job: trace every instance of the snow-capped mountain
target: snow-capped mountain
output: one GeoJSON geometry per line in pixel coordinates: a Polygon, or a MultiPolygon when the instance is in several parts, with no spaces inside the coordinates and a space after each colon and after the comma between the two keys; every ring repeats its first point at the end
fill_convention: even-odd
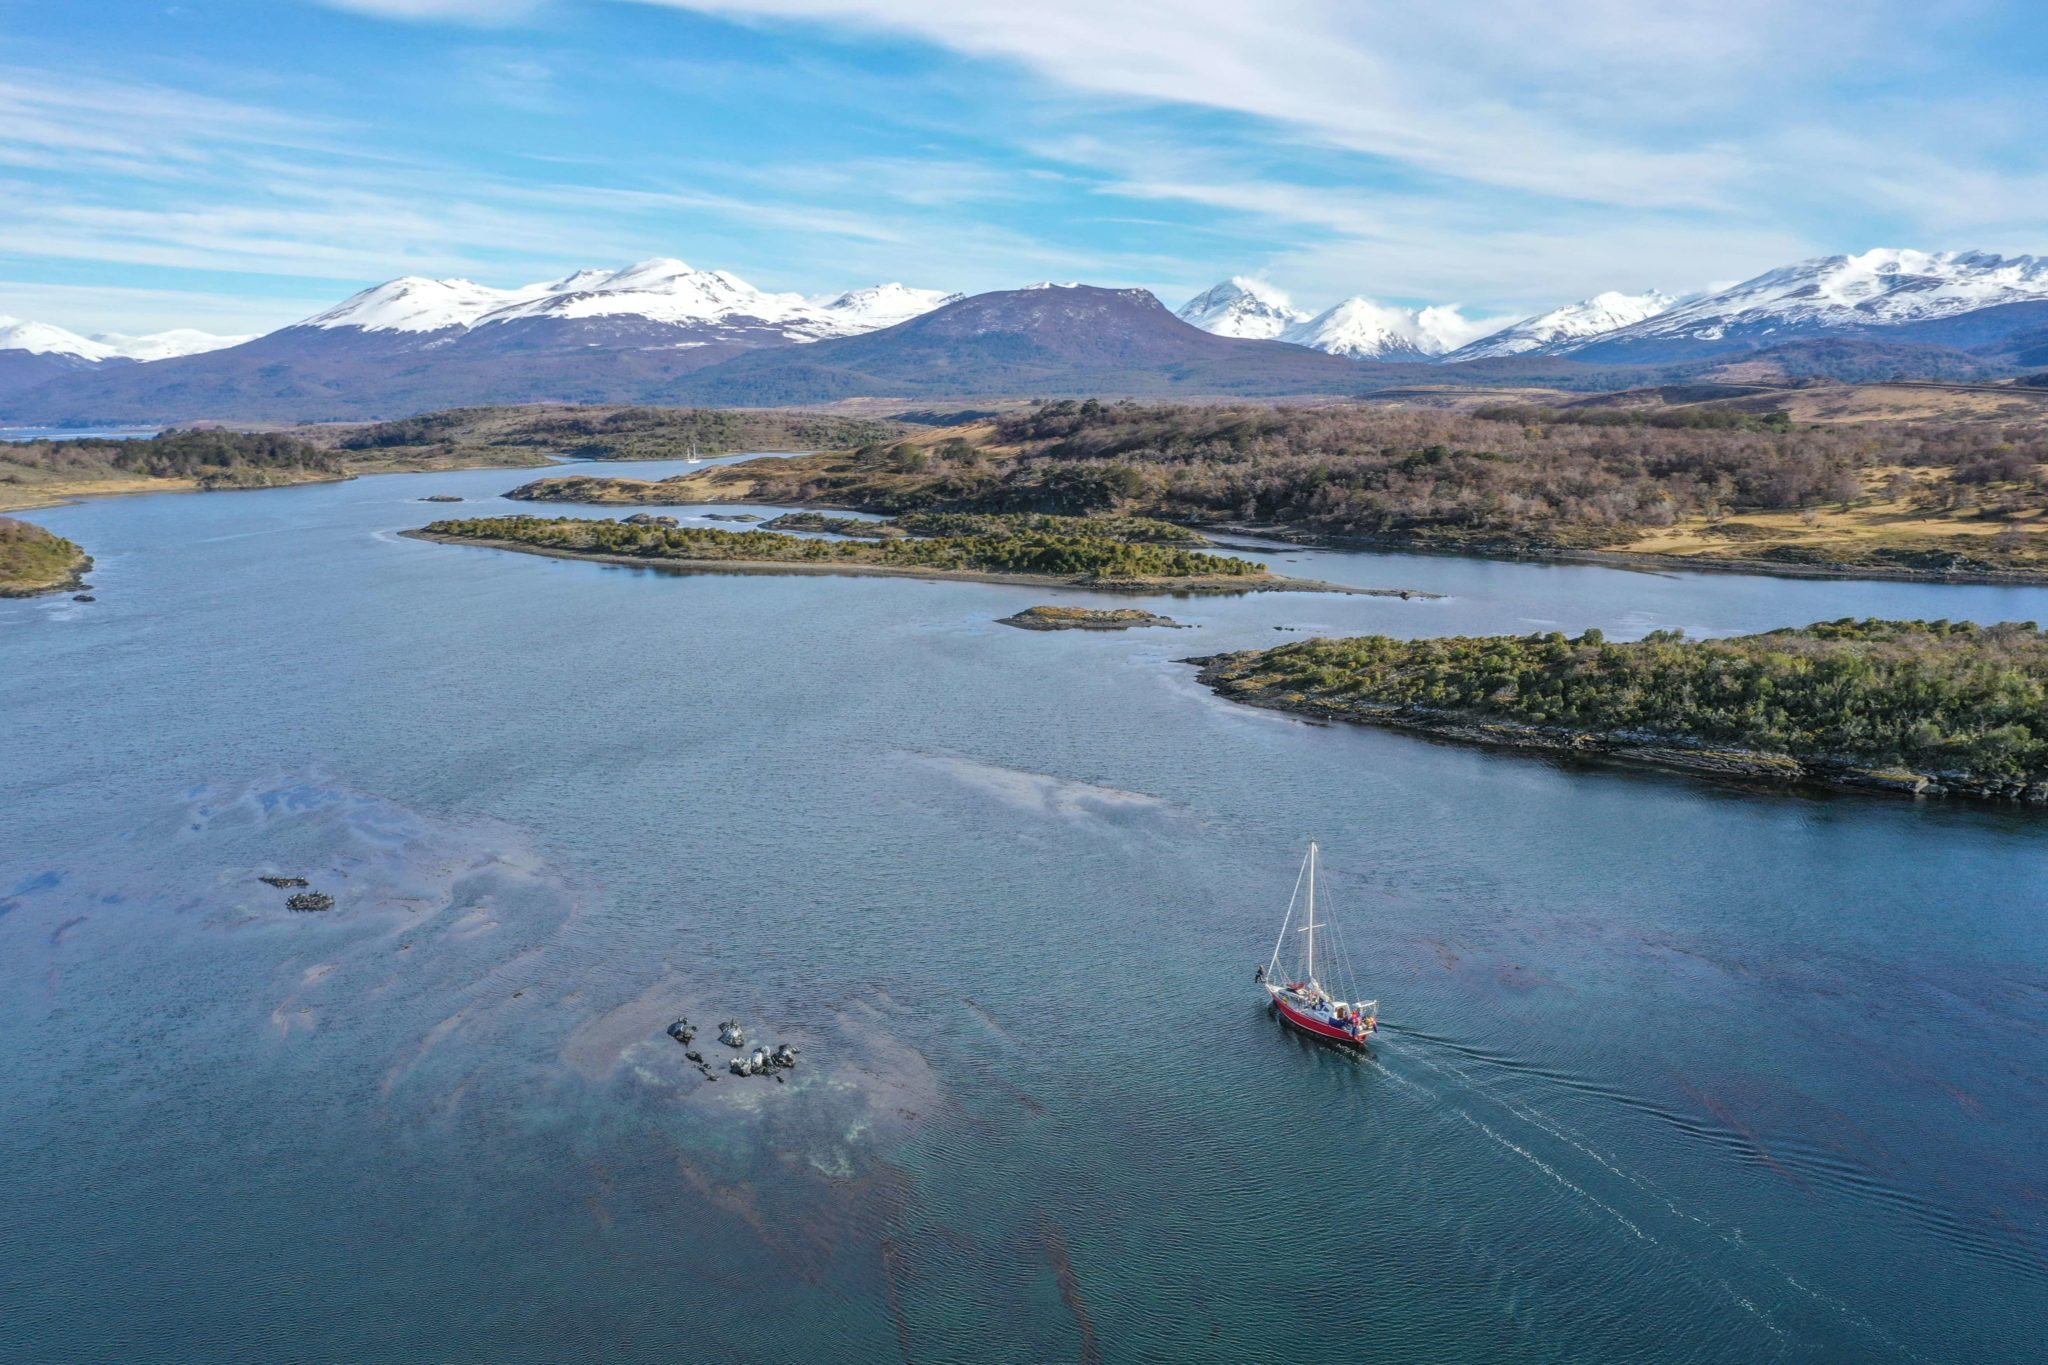
{"type": "Polygon", "coordinates": [[[1363,296],[1351,297],[1314,316],[1294,306],[1286,294],[1263,281],[1237,275],[1190,299],[1175,316],[1212,334],[1238,338],[1279,340],[1354,359],[1409,361],[1435,360],[1499,325],[1497,321],[1468,319],[1452,306],[1406,308],[1381,304],[1363,296]]]}
{"type": "Polygon", "coordinates": [[[2048,259],[1974,252],[1929,252],[1881,247],[1856,255],[1818,257],[1773,270],[1726,289],[1690,299],[1644,320],[1562,348],[1562,354],[1589,355],[1597,351],[1610,358],[1763,346],[1819,335],[1863,334],[1904,341],[1953,343],[1961,332],[1975,338],[1996,334],[1998,328],[2039,327],[2033,309],[2007,314],[2005,324],[1983,318],[1964,329],[1939,324],[1992,310],[2048,303],[2048,259]]]}
{"type": "Polygon", "coordinates": [[[1416,309],[1385,305],[1358,295],[1283,331],[1277,339],[1355,359],[1424,361],[1435,360],[1496,326],[1492,320],[1468,319],[1452,306],[1434,306],[1416,309]]]}
{"type": "Polygon", "coordinates": [[[588,272],[579,272],[565,280],[518,289],[497,289],[464,279],[434,279],[417,276],[402,276],[360,291],[334,307],[304,320],[298,326],[330,330],[352,328],[365,331],[427,334],[468,328],[488,313],[543,296],[558,285],[566,285],[588,272]]]}
{"type": "Polygon", "coordinates": [[[1675,305],[1672,297],[1653,291],[1634,295],[1611,291],[1524,320],[1451,351],[1446,359],[1453,362],[1527,354],[1554,355],[1577,344],[1661,314],[1675,305]]]}
{"type": "Polygon", "coordinates": [[[938,290],[915,288],[894,282],[850,291],[834,297],[813,301],[818,310],[842,329],[835,335],[851,335],[895,325],[961,299],[965,295],[938,290]]]}
{"type": "Polygon", "coordinates": [[[19,351],[33,354],[63,356],[94,362],[106,359],[114,353],[112,348],[60,327],[8,316],[0,315],[0,351],[19,351]]]}
{"type": "Polygon", "coordinates": [[[1276,339],[1289,328],[1309,320],[1309,314],[1293,307],[1285,294],[1265,283],[1245,276],[1235,276],[1190,299],[1177,313],[1177,317],[1215,335],[1251,339],[1276,339]]]}
{"type": "Polygon", "coordinates": [[[219,336],[188,328],[173,329],[160,333],[136,336],[102,332],[87,337],[57,326],[0,315],[0,351],[18,351],[34,354],[67,357],[93,364],[116,358],[143,361],[205,352],[238,344],[251,338],[219,336]]]}
{"type": "MultiPolygon", "coordinates": [[[[655,328],[688,330],[693,341],[740,340],[803,342],[855,334],[904,321],[956,296],[889,283],[820,299],[761,290],[727,271],[700,270],[674,258],[654,258],[612,271],[585,269],[556,280],[506,290],[463,279],[399,278],[367,289],[302,323],[303,327],[420,334],[460,333],[513,324],[603,322],[607,338],[617,342],[620,325],[654,324],[655,328]]],[[[573,328],[574,335],[587,340],[591,328],[573,328]]],[[[647,344],[661,344],[664,338],[650,334],[647,344]]]]}
{"type": "Polygon", "coordinates": [[[755,350],[855,337],[920,316],[955,296],[889,283],[815,298],[761,290],[729,272],[696,269],[678,259],[656,258],[613,270],[587,269],[535,284],[503,289],[467,280],[405,276],[373,286],[310,318],[216,353],[176,355],[144,365],[120,364],[123,375],[104,374],[107,364],[74,357],[0,353],[0,394],[25,412],[104,416],[146,411],[152,422],[218,414],[285,420],[392,416],[479,402],[646,402],[670,398],[681,376],[755,350]]]}
{"type": "Polygon", "coordinates": [[[364,290],[305,321],[248,341],[190,332],[90,337],[49,326],[0,317],[0,413],[23,422],[236,418],[290,421],[380,418],[480,403],[776,403],[931,393],[951,399],[1052,394],[1358,395],[1411,382],[1404,371],[1369,362],[1485,361],[1477,376],[1488,384],[1669,382],[1741,362],[1787,378],[1999,377],[2048,368],[2048,258],[1883,249],[1798,262],[1708,295],[1604,294],[1516,323],[1469,317],[1455,306],[1399,307],[1356,296],[1307,318],[1273,287],[1240,276],[1203,293],[1173,314],[1147,291],[1047,283],[965,299],[894,283],[813,296],[765,291],[734,275],[663,258],[511,288],[407,275],[364,290]]]}

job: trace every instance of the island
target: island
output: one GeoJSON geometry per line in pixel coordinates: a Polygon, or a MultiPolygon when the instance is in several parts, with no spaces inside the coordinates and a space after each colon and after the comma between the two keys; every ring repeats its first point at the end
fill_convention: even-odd
{"type": "Polygon", "coordinates": [[[1200,681],[1234,701],[1325,719],[1397,727],[1462,742],[1563,755],[1613,759],[1774,786],[1797,784],[1930,796],[1949,795],[2048,805],[2048,635],[2029,622],[1983,626],[1966,622],[1847,619],[1732,638],[1693,639],[1664,630],[1632,643],[1610,643],[1599,633],[1399,640],[1383,636],[1312,640],[1196,659],[1200,681]]]}
{"type": "Polygon", "coordinates": [[[1043,605],[1030,608],[1007,617],[997,618],[997,623],[1035,631],[1079,630],[1114,631],[1148,627],[1190,628],[1171,618],[1140,609],[1093,609],[1043,605]]]}
{"type": "Polygon", "coordinates": [[[1400,595],[1399,590],[1372,590],[1273,575],[1261,564],[1239,558],[1104,538],[1040,533],[951,537],[906,537],[882,541],[813,539],[758,530],[734,531],[587,518],[514,516],[438,521],[405,535],[418,539],[612,563],[694,570],[881,575],[1080,587],[1101,591],[1196,593],[1295,591],[1400,595]]]}
{"type": "Polygon", "coordinates": [[[84,588],[83,575],[91,568],[92,560],[77,544],[32,523],[0,515],[0,597],[25,597],[84,588]]]}

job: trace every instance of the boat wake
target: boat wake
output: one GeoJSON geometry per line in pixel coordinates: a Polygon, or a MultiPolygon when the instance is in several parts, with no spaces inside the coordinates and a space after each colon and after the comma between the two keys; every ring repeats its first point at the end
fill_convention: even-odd
{"type": "MultiPolygon", "coordinates": [[[[1476,1131],[1572,1201],[1636,1242],[1672,1272],[1748,1313],[1774,1339],[1789,1347],[1804,1337],[1797,1321],[1818,1310],[1830,1316],[1891,1358],[1931,1362],[1844,1301],[1808,1283],[1745,1234],[1743,1230],[1688,1209],[1676,1195],[1537,1101],[1512,1093],[1515,1086],[1559,1086],[1651,1116],[1693,1135],[1711,1130],[1711,1125],[1627,1093],[1417,1030],[1386,1023],[1383,1043],[1370,1059],[1379,1073],[1435,1110],[1476,1131]]],[[[1954,1217],[1938,1215],[1922,1223],[1948,1241],[1961,1229],[1954,1217]]],[[[2026,1264],[2012,1249],[1980,1245],[1971,1248],[2009,1266],[2026,1264]]],[[[1923,1202],[1894,1190],[1896,1198],[1931,1214],[1923,1202]]],[[[1867,1195],[1868,1175],[1848,1188],[1867,1195]]]]}

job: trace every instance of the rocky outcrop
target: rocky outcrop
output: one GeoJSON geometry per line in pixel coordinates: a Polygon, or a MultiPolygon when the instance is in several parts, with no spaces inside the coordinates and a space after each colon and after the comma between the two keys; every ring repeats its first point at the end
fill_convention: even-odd
{"type": "Polygon", "coordinates": [[[882,539],[903,537],[907,533],[893,522],[872,520],[843,516],[834,516],[812,511],[800,511],[784,514],[764,523],[762,529],[780,532],[805,532],[831,534],[866,539],[882,539]]]}
{"type": "Polygon", "coordinates": [[[1191,628],[1170,618],[1139,609],[1093,609],[1051,606],[1037,606],[1000,619],[997,623],[1035,631],[1078,630],[1117,631],[1144,627],[1191,628]]]}

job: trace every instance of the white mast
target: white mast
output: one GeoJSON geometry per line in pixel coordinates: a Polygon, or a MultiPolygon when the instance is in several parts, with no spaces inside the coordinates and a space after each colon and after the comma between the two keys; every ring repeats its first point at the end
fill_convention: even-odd
{"type": "Polygon", "coordinates": [[[1308,859],[1307,911],[1307,923],[1305,931],[1307,935],[1306,966],[1308,983],[1312,988],[1316,983],[1315,960],[1315,885],[1317,846],[1313,840],[1309,846],[1308,859]]]}

